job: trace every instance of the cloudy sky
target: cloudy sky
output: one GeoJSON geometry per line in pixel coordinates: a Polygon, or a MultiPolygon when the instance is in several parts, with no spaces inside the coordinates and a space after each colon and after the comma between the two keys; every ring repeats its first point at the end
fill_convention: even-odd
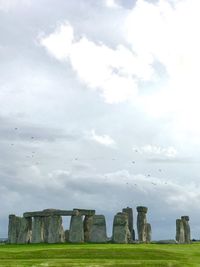
{"type": "Polygon", "coordinates": [[[81,208],[96,209],[96,213],[106,215],[109,236],[111,232],[113,216],[124,207],[128,206],[133,208],[136,223],[136,206],[143,205],[148,207],[148,220],[152,225],[154,239],[175,238],[175,220],[182,215],[189,215],[193,238],[200,238],[200,217],[198,209],[200,200],[200,172],[199,168],[200,142],[199,106],[200,90],[199,68],[200,70],[199,0],[79,0],[75,1],[55,0],[0,0],[0,157],[0,237],[7,237],[8,214],[13,213],[21,216],[25,211],[40,210],[47,208],[70,209],[77,207],[81,208]]]}

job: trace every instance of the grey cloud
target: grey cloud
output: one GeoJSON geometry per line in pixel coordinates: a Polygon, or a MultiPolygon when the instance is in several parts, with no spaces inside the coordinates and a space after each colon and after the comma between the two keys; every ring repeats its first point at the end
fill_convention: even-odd
{"type": "MultiPolygon", "coordinates": [[[[189,203],[195,203],[200,196],[189,194],[193,191],[185,191],[184,187],[171,183],[166,185],[157,178],[154,177],[150,180],[142,175],[131,175],[126,171],[122,171],[114,173],[108,173],[103,175],[89,176],[90,175],[77,176],[72,173],[61,170],[50,174],[48,177],[41,177],[36,183],[36,180],[19,182],[18,185],[21,189],[15,187],[17,192],[21,192],[21,194],[10,191],[9,196],[16,195],[17,199],[16,204],[13,203],[12,212],[14,209],[17,213],[22,212],[22,207],[26,210],[37,207],[37,200],[43,198],[42,207],[46,207],[72,208],[76,206],[82,207],[93,208],[99,212],[104,210],[108,220],[109,229],[111,229],[113,213],[128,205],[134,208],[138,205],[147,205],[149,209],[149,220],[152,221],[154,238],[160,238],[162,235],[162,229],[168,222],[171,226],[168,230],[168,237],[173,238],[175,220],[178,215],[186,212],[190,215],[192,213],[191,220],[197,216],[192,211],[192,205],[189,203]],[[20,209],[16,207],[26,199],[27,203],[24,203],[20,209]],[[61,203],[62,198],[66,198],[66,203],[61,203]],[[166,209],[170,204],[171,210],[166,209]],[[31,203],[36,198],[36,203],[31,203]],[[163,222],[162,216],[166,218],[163,222]],[[39,183],[42,183],[41,188],[39,183]],[[158,230],[156,230],[159,224],[158,230]]],[[[6,208],[11,212],[11,207],[6,208]]],[[[193,234],[196,235],[195,231],[193,234]]],[[[167,233],[164,229],[166,235],[167,233]]]]}
{"type": "Polygon", "coordinates": [[[76,140],[80,138],[80,134],[74,133],[65,133],[63,129],[58,129],[42,126],[35,125],[30,123],[23,123],[19,121],[14,121],[11,119],[7,117],[0,117],[1,130],[0,134],[1,140],[8,140],[13,142],[18,141],[43,141],[53,142],[57,140],[58,139],[63,139],[66,141],[71,141],[76,140]]]}
{"type": "Polygon", "coordinates": [[[146,160],[147,162],[154,163],[162,163],[177,164],[191,164],[195,162],[197,161],[192,158],[183,157],[181,158],[182,157],[170,158],[153,158],[155,157],[147,159],[146,160]]]}

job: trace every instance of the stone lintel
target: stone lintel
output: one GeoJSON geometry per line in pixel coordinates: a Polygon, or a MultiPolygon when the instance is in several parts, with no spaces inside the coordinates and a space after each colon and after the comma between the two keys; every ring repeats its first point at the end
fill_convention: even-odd
{"type": "Polygon", "coordinates": [[[38,211],[30,212],[26,212],[22,215],[26,218],[29,217],[40,217],[57,216],[71,216],[76,215],[74,216],[80,215],[78,216],[87,215],[91,215],[95,214],[95,210],[82,210],[78,209],[70,210],[58,210],[48,209],[50,210],[38,211]]]}
{"type": "Polygon", "coordinates": [[[38,211],[30,212],[26,212],[22,215],[26,218],[27,217],[42,217],[55,216],[53,215],[58,216],[70,216],[75,215],[77,214],[73,211],[59,210],[56,210],[52,211],[38,211]]]}
{"type": "Polygon", "coordinates": [[[90,216],[95,215],[95,210],[91,210],[85,209],[74,208],[73,211],[78,211],[79,214],[77,214],[81,216],[84,215],[82,216],[86,215],[90,216]]]}
{"type": "Polygon", "coordinates": [[[142,212],[147,213],[148,209],[147,207],[142,206],[138,206],[137,209],[138,212],[142,212]]]}
{"type": "Polygon", "coordinates": [[[181,219],[187,221],[189,221],[189,216],[181,216],[181,219]]]}

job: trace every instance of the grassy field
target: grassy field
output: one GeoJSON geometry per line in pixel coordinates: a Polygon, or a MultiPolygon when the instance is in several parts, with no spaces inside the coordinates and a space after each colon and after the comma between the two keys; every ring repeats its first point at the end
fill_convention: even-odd
{"type": "Polygon", "coordinates": [[[147,244],[149,245],[141,244],[132,244],[126,245],[106,244],[102,245],[98,244],[83,244],[79,245],[71,244],[60,244],[52,245],[48,244],[28,245],[0,245],[0,266],[6,267],[11,266],[19,267],[30,266],[35,267],[70,266],[74,267],[83,266],[91,267],[112,266],[119,266],[124,267],[129,266],[138,267],[136,266],[161,267],[167,266],[171,267],[176,266],[176,267],[185,266],[200,266],[200,243],[188,245],[169,245],[147,244]]]}

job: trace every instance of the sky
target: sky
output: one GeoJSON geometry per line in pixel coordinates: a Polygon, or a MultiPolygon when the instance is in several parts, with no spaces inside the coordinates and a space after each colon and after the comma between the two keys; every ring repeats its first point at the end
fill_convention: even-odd
{"type": "MultiPolygon", "coordinates": [[[[24,212],[53,208],[70,210],[74,208],[96,209],[96,214],[105,214],[108,232],[110,237],[114,215],[125,207],[132,207],[134,214],[134,228],[136,229],[136,206],[148,206],[147,218],[152,227],[152,239],[175,239],[175,221],[183,215],[190,215],[190,225],[193,238],[200,238],[200,216],[198,210],[200,199],[200,134],[199,113],[200,84],[199,73],[200,65],[199,0],[80,0],[76,1],[54,0],[0,0],[0,151],[0,237],[7,237],[8,215],[13,213],[21,217],[24,212]]],[[[64,219],[66,227],[69,227],[69,219],[64,219]]]]}

